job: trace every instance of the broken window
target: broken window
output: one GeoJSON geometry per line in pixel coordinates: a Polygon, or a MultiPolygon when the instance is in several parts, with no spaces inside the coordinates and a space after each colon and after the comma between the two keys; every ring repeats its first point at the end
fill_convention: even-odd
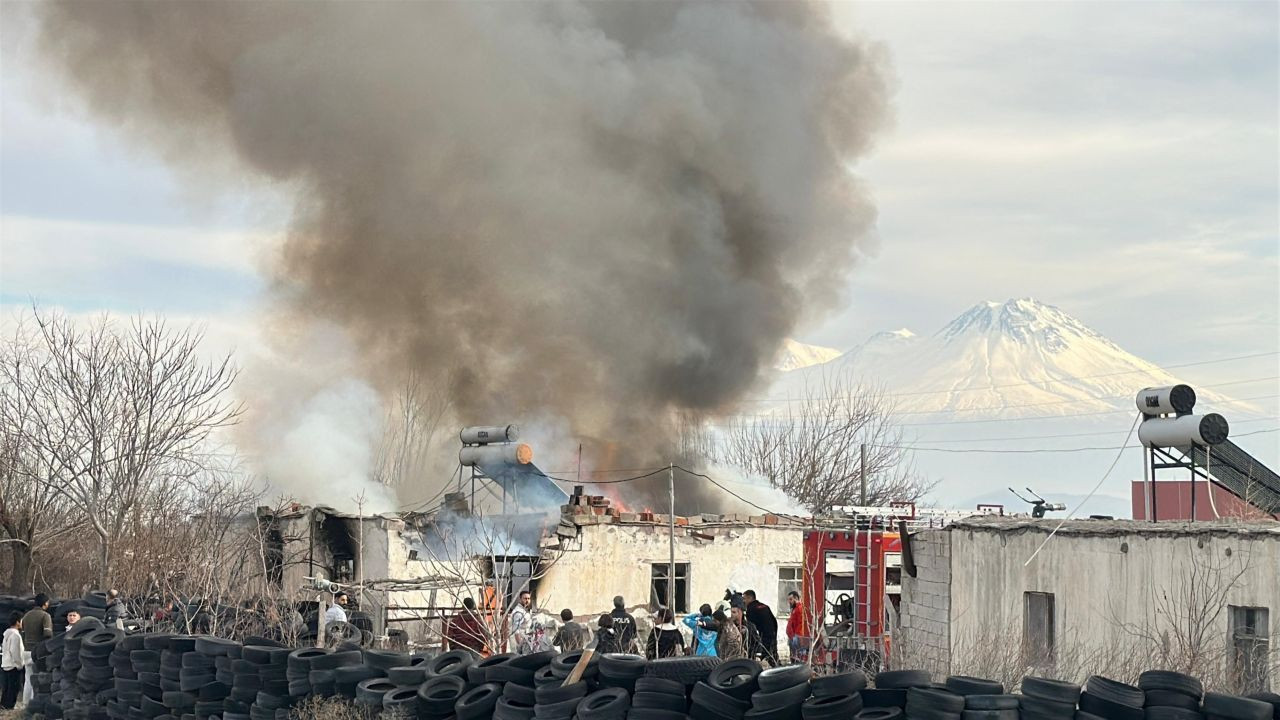
{"type": "Polygon", "coordinates": [[[1055,597],[1053,593],[1035,592],[1024,592],[1024,603],[1023,646],[1028,663],[1034,666],[1051,666],[1055,661],[1055,597]]]}
{"type": "MultiPolygon", "coordinates": [[[[670,565],[666,563],[652,563],[651,568],[651,600],[655,605],[666,606],[668,599],[668,590],[672,579],[669,571],[670,565]]],[[[674,606],[673,611],[677,613],[688,613],[688,563],[676,563],[674,581],[674,606]]]]}
{"type": "Polygon", "coordinates": [[[802,592],[802,568],[798,566],[779,566],[778,571],[778,600],[775,609],[778,615],[790,615],[790,609],[788,598],[789,593],[793,591],[798,593],[802,592]]]}
{"type": "Polygon", "coordinates": [[[1240,693],[1269,692],[1269,610],[1263,607],[1229,606],[1230,618],[1230,633],[1229,640],[1232,651],[1232,671],[1238,682],[1240,693]]]}

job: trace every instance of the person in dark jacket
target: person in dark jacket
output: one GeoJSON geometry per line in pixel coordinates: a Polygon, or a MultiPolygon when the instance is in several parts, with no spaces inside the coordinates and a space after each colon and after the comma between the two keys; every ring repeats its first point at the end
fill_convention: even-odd
{"type": "Polygon", "coordinates": [[[561,611],[561,618],[563,623],[552,640],[552,645],[558,648],[563,653],[583,649],[590,634],[589,628],[581,623],[574,621],[574,616],[571,610],[566,608],[561,611]]]}
{"type": "Polygon", "coordinates": [[[661,658],[681,656],[685,654],[685,643],[683,634],[674,623],[674,615],[669,608],[659,609],[657,618],[658,622],[649,636],[646,646],[646,657],[650,660],[661,658]]]}
{"type": "Polygon", "coordinates": [[[759,600],[754,590],[748,590],[743,593],[743,598],[746,604],[745,612],[747,621],[754,625],[759,632],[761,649],[761,659],[770,666],[776,666],[780,664],[777,652],[777,643],[778,621],[771,608],[759,600]]]}
{"type": "Polygon", "coordinates": [[[609,653],[622,653],[621,636],[614,626],[614,618],[609,614],[604,614],[599,617],[596,635],[597,645],[594,652],[598,655],[609,653]]]}
{"type": "Polygon", "coordinates": [[[39,644],[53,636],[52,619],[48,612],[49,600],[47,594],[41,593],[34,597],[35,606],[22,617],[21,631],[25,648],[36,648],[39,644]]]}
{"type": "Polygon", "coordinates": [[[625,599],[621,596],[614,596],[613,601],[613,609],[610,614],[612,618],[613,627],[619,636],[619,642],[622,649],[618,652],[635,653],[637,649],[636,639],[637,635],[637,628],[635,618],[625,610],[625,599]]]}

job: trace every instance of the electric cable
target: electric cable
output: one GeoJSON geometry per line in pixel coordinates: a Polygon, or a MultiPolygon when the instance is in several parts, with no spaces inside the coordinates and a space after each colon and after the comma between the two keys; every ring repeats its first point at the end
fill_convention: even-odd
{"type": "Polygon", "coordinates": [[[1064,517],[1024,563],[1024,567],[1028,566],[1062,526],[1076,514],[1084,504],[1088,502],[1111,475],[1123,454],[1123,450],[1127,445],[1143,416],[1140,412],[1135,414],[1134,420],[1130,427],[1122,444],[1121,449],[1117,454],[1106,471],[1092,489],[1076,506],[1068,515],[1064,517]]]}
{"type": "MultiPolygon", "coordinates": [[[[1075,380],[1090,379],[1134,374],[1151,373],[1152,369],[1136,369],[1131,370],[1080,376],[1068,375],[1040,381],[1025,381],[1016,383],[998,384],[950,390],[916,391],[886,394],[886,397],[904,397],[937,394],[949,394],[959,392],[969,392],[1017,387],[1059,384],[1075,380]]],[[[1280,352],[1271,351],[1261,353],[1218,359],[1160,366],[1156,365],[1154,369],[1166,372],[1173,369],[1222,363],[1278,355],[1280,352]]],[[[791,398],[761,398],[750,402],[792,402],[791,398]]]]}

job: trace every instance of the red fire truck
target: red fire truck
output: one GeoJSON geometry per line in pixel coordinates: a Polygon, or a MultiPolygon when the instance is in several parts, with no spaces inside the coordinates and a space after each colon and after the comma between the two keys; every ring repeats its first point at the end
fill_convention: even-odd
{"type": "Polygon", "coordinates": [[[803,534],[803,600],[810,628],[822,628],[815,642],[815,663],[839,668],[860,667],[874,672],[888,667],[893,630],[900,607],[903,569],[903,543],[900,531],[942,527],[953,520],[978,514],[1003,514],[1003,506],[979,506],[977,510],[943,510],[918,508],[912,503],[895,503],[887,507],[843,507],[815,522],[815,527],[803,534]]]}

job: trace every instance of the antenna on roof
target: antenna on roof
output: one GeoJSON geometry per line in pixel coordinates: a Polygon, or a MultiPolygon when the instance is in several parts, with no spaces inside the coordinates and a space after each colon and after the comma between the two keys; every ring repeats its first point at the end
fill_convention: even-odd
{"type": "Polygon", "coordinates": [[[1023,489],[1035,499],[1026,498],[1010,487],[1010,492],[1023,501],[1032,505],[1032,518],[1043,518],[1048,511],[1061,511],[1066,509],[1066,505],[1062,503],[1052,503],[1048,502],[1028,487],[1023,489]]]}

